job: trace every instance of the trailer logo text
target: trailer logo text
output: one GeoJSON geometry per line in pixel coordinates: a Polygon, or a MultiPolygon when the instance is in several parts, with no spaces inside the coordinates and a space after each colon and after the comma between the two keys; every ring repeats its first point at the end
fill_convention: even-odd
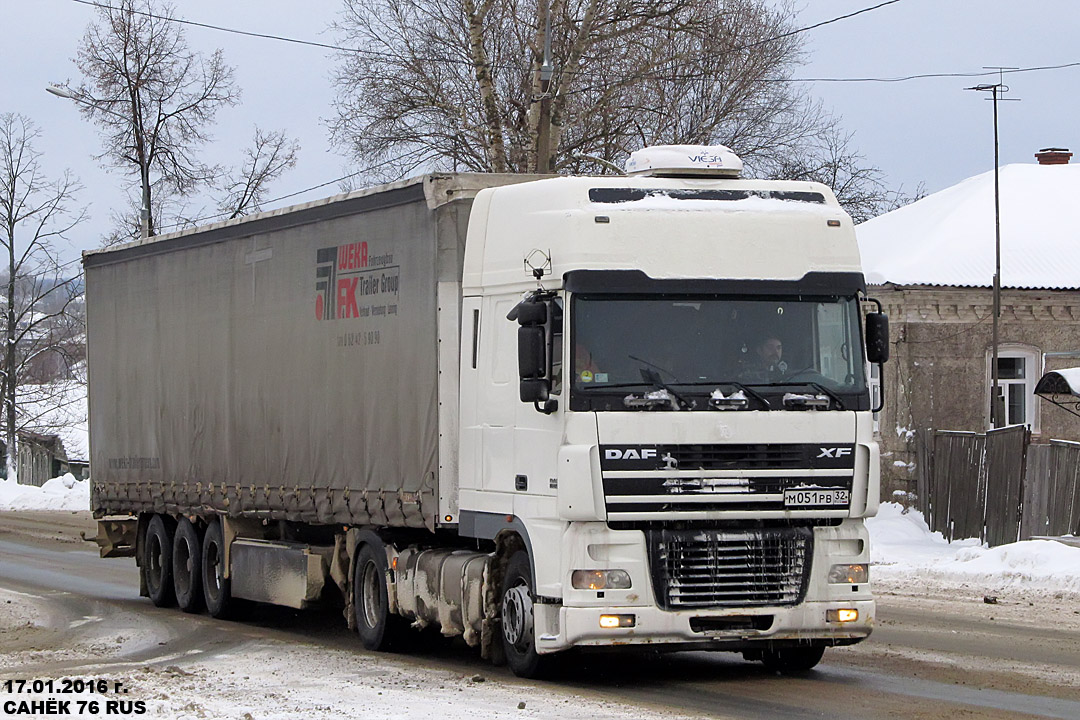
{"type": "Polygon", "coordinates": [[[370,255],[367,241],[317,249],[315,314],[317,320],[334,320],[396,314],[400,275],[400,266],[394,264],[393,252],[380,255],[370,255]],[[368,304],[363,301],[372,300],[377,304],[368,304]]]}

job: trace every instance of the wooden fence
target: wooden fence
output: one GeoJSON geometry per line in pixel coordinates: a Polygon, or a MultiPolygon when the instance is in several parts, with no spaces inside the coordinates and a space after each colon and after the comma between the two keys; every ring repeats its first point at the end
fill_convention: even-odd
{"type": "Polygon", "coordinates": [[[1021,527],[1021,537],[1048,535],[1080,534],[1080,443],[1054,440],[1048,445],[1031,445],[1028,449],[1028,459],[1023,499],[1023,513],[1021,527]]]}
{"type": "Polygon", "coordinates": [[[917,448],[918,479],[917,502],[931,529],[940,532],[949,539],[976,537],[993,546],[1041,535],[1080,534],[1080,443],[1053,440],[1048,445],[1031,445],[1029,432],[1022,425],[980,433],[943,431],[926,431],[919,434],[917,448]]]}

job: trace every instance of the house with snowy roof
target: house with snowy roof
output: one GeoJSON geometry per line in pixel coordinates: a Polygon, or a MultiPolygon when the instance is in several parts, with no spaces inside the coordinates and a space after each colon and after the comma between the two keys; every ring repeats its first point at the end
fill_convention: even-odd
{"type": "MultiPolygon", "coordinates": [[[[886,405],[877,422],[883,449],[884,490],[910,489],[915,431],[926,429],[982,432],[990,428],[993,303],[995,264],[995,214],[994,171],[990,171],[856,226],[869,294],[881,301],[890,318],[893,352],[883,377],[874,379],[886,396],[886,405]]],[[[1004,400],[1004,424],[1028,426],[1034,442],[1058,439],[1080,441],[1080,420],[1057,408],[1041,405],[1033,390],[1043,372],[1080,364],[1080,164],[1071,164],[1069,151],[1050,147],[1036,154],[1037,163],[1005,165],[999,169],[1000,194],[1001,298],[997,369],[1004,400]]]]}

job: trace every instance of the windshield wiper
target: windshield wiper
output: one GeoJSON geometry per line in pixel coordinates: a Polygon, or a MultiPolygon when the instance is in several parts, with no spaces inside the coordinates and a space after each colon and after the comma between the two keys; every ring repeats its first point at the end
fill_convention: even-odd
{"type": "Polygon", "coordinates": [[[771,404],[760,394],[743,384],[738,382],[728,381],[729,382],[715,383],[717,385],[725,385],[736,388],[738,390],[760,402],[766,410],[771,410],[771,404]]]}
{"type": "Polygon", "coordinates": [[[646,393],[639,398],[629,394],[624,400],[624,405],[628,407],[650,407],[664,403],[669,403],[676,409],[691,410],[695,405],[689,402],[676,391],[664,382],[656,371],[648,368],[639,369],[643,379],[663,393],[646,393]]]}
{"type": "Polygon", "coordinates": [[[808,382],[807,384],[813,387],[830,398],[835,401],[839,409],[844,410],[846,409],[842,398],[830,390],[825,386],[816,382],[808,382]]]}
{"type": "Polygon", "coordinates": [[[704,381],[694,381],[667,383],[667,387],[690,388],[728,386],[744,392],[747,396],[751,397],[761,403],[762,407],[766,409],[772,409],[771,405],[766,398],[743,383],[735,381],[723,381],[708,380],[704,381]]]}
{"type": "Polygon", "coordinates": [[[756,387],[776,387],[809,386],[830,399],[831,402],[835,402],[840,410],[846,410],[846,407],[841,397],[823,385],[819,383],[811,381],[799,381],[795,382],[756,383],[751,384],[756,387]]]}

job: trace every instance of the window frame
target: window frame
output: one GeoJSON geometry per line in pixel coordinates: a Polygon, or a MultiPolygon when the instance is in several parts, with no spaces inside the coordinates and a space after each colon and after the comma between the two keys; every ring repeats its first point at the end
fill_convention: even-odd
{"type": "MultiPolygon", "coordinates": [[[[998,347],[998,363],[1003,359],[1021,359],[1025,361],[1025,377],[1021,380],[999,378],[998,382],[1002,389],[1005,400],[1006,423],[1003,427],[1026,425],[1033,434],[1041,434],[1041,408],[1033,391],[1044,370],[1044,356],[1038,347],[1021,343],[1000,343],[998,347]],[[1008,422],[1009,405],[1008,400],[1010,385],[1023,385],[1026,421],[1021,423],[1008,422]]],[[[985,423],[988,430],[993,428],[990,414],[993,350],[991,345],[986,351],[985,369],[986,373],[984,400],[985,423]]]]}

